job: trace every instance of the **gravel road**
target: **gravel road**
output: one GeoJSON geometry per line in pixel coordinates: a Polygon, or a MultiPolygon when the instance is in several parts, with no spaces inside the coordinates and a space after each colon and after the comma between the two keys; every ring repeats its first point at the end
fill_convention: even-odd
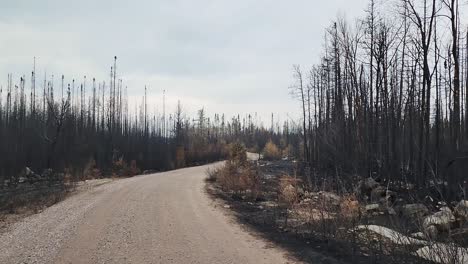
{"type": "Polygon", "coordinates": [[[205,172],[208,166],[196,167],[114,181],[79,193],[41,212],[13,225],[9,230],[0,235],[0,263],[204,263],[292,263],[282,250],[250,234],[242,228],[215,203],[209,198],[204,189],[205,172]]]}

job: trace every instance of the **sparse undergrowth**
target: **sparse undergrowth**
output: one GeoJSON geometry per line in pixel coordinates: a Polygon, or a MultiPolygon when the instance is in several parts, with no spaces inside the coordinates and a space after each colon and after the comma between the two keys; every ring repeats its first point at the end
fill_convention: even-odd
{"type": "Polygon", "coordinates": [[[442,207],[433,213],[423,205],[397,198],[397,194],[368,179],[364,179],[354,184],[352,190],[346,191],[341,187],[339,192],[332,192],[329,187],[325,190],[310,186],[303,181],[301,177],[294,176],[297,169],[294,163],[289,161],[261,162],[257,165],[253,161],[246,165],[228,161],[225,165],[209,172],[209,181],[208,190],[215,197],[222,198],[236,214],[239,220],[260,231],[269,238],[292,250],[301,259],[312,262],[317,260],[309,255],[311,251],[323,253],[349,263],[446,263],[461,264],[467,262],[463,246],[467,245],[466,231],[468,227],[459,209],[449,209],[442,207]],[[257,172],[256,180],[260,183],[252,189],[243,183],[242,176],[246,167],[257,172]],[[436,228],[437,238],[427,233],[428,226],[436,228]],[[448,226],[444,222],[444,217],[448,217],[448,226]],[[230,181],[225,182],[226,176],[230,181]],[[368,192],[368,197],[363,192],[368,192]]]}

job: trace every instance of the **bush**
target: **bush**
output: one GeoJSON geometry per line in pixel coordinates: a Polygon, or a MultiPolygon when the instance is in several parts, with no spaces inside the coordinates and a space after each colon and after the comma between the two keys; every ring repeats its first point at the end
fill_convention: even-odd
{"type": "Polygon", "coordinates": [[[275,143],[270,140],[271,141],[268,141],[264,148],[263,153],[263,158],[266,160],[279,160],[282,158],[282,154],[280,149],[277,147],[275,143]]]}
{"type": "Polygon", "coordinates": [[[232,143],[229,148],[229,161],[240,166],[244,165],[247,161],[247,151],[245,147],[242,143],[236,142],[237,143],[232,143]]]}
{"type": "Polygon", "coordinates": [[[138,168],[135,160],[130,161],[130,166],[128,166],[127,162],[122,158],[117,159],[113,164],[113,174],[112,172],[113,177],[131,177],[141,173],[140,169],[138,168]]]}
{"type": "Polygon", "coordinates": [[[242,165],[229,161],[227,161],[223,167],[216,169],[207,171],[208,176],[207,180],[212,182],[216,181],[220,185],[223,190],[231,192],[235,195],[239,196],[243,194],[249,194],[251,198],[256,199],[260,191],[260,183],[261,183],[259,175],[256,169],[252,165],[245,163],[242,165]]]}
{"type": "Polygon", "coordinates": [[[217,167],[215,168],[209,168],[206,170],[206,174],[207,176],[206,181],[211,182],[216,182],[218,178],[218,176],[221,172],[223,168],[221,167],[217,167]]]}
{"type": "Polygon", "coordinates": [[[97,168],[96,163],[97,162],[93,159],[90,159],[86,165],[83,172],[83,177],[81,178],[85,180],[92,179],[97,179],[102,178],[102,176],[101,171],[97,168]]]}
{"type": "Polygon", "coordinates": [[[282,175],[279,181],[279,192],[278,194],[280,202],[282,202],[286,207],[290,207],[296,203],[299,199],[299,186],[300,180],[295,178],[288,175],[282,175]]]}

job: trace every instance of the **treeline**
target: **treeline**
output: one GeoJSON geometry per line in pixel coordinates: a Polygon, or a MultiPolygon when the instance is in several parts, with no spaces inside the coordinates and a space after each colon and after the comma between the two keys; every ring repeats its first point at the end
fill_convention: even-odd
{"type": "Polygon", "coordinates": [[[402,182],[407,181],[418,183],[422,186],[440,183],[448,185],[453,194],[467,191],[468,149],[468,34],[459,11],[461,6],[457,0],[397,0],[382,2],[371,0],[365,16],[350,24],[346,19],[339,18],[326,30],[323,55],[319,63],[304,73],[299,66],[294,66],[294,85],[290,88],[300,100],[302,111],[302,156],[311,166],[314,171],[328,171],[335,175],[349,175],[358,174],[389,179],[402,182]]]}
{"type": "Polygon", "coordinates": [[[77,179],[115,175],[124,176],[141,172],[145,170],[166,170],[223,159],[227,153],[226,144],[239,140],[254,145],[267,139],[275,133],[256,124],[250,115],[243,118],[238,116],[226,121],[224,115],[216,115],[211,120],[202,108],[194,120],[186,116],[180,103],[174,112],[160,113],[151,112],[147,100],[147,88],[139,105],[132,109],[127,88],[119,77],[117,69],[117,58],[115,58],[108,81],[99,82],[95,79],[67,80],[62,75],[58,80],[54,80],[54,76],[45,76],[43,80],[37,79],[35,67],[29,77],[23,76],[15,81],[12,75],[8,75],[7,85],[0,89],[0,181],[16,182],[27,166],[38,174],[47,169],[66,174],[77,179]]]}

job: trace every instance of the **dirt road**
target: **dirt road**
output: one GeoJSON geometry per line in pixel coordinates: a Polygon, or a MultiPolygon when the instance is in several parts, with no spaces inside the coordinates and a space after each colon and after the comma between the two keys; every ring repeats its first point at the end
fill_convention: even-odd
{"type": "Polygon", "coordinates": [[[75,195],[49,208],[41,213],[27,218],[11,227],[9,231],[0,235],[0,263],[204,263],[293,263],[286,259],[283,251],[264,242],[245,231],[228,216],[207,195],[204,190],[204,179],[207,166],[203,166],[169,172],[135,177],[112,182],[75,195]]]}

